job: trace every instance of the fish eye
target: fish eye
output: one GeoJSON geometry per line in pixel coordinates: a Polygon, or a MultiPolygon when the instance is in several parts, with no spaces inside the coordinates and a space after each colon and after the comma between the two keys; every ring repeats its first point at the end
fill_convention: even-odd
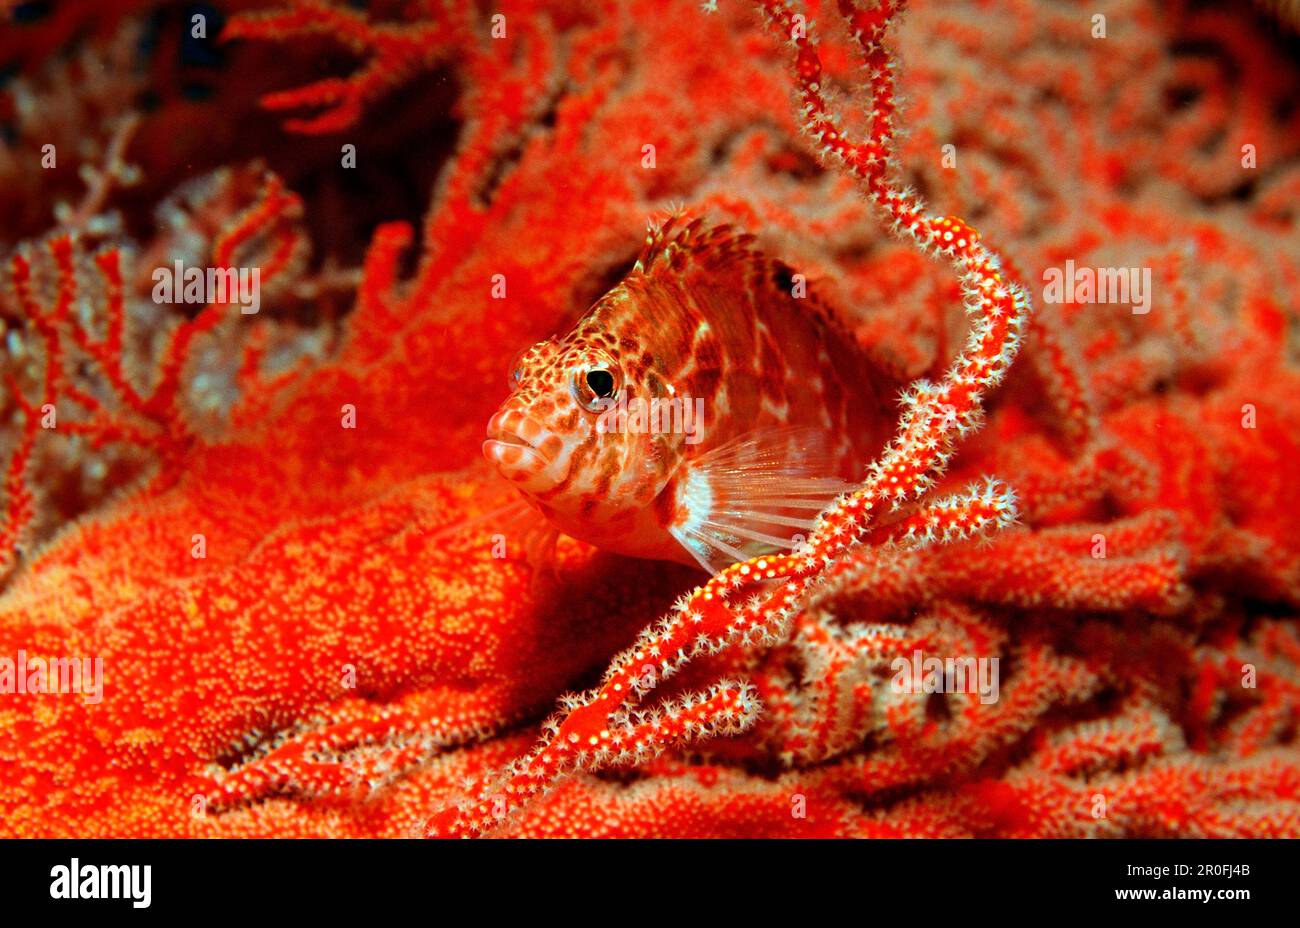
{"type": "Polygon", "coordinates": [[[614,377],[609,371],[601,369],[593,369],[586,372],[586,383],[595,395],[602,398],[608,398],[612,396],[614,391],[614,377]]]}
{"type": "Polygon", "coordinates": [[[606,408],[611,400],[615,399],[621,386],[621,376],[617,367],[603,363],[596,366],[587,367],[574,371],[572,390],[577,403],[589,412],[599,412],[606,408]]]}

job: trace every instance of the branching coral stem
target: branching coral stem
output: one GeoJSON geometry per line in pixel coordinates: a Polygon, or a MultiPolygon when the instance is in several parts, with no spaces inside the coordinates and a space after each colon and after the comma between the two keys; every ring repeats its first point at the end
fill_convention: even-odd
{"type": "MultiPolygon", "coordinates": [[[[120,251],[111,247],[93,256],[104,287],[104,335],[98,339],[72,311],[78,299],[77,231],[55,236],[44,243],[53,262],[57,288],[52,308],[44,310],[34,294],[32,257],[20,251],[11,256],[10,274],[17,303],[44,346],[44,375],[40,404],[30,402],[15,379],[6,382],[23,416],[22,432],[6,467],[4,479],[5,505],[0,531],[0,577],[14,566],[19,541],[35,515],[35,498],[28,484],[27,473],[47,409],[55,409],[54,429],[61,434],[85,436],[95,448],[107,443],[124,443],[156,452],[165,470],[174,467],[196,437],[180,403],[181,382],[196,338],[212,330],[226,315],[226,304],[208,304],[192,319],[181,322],[172,332],[159,364],[159,375],[153,388],[146,397],[130,381],[124,367],[126,300],[120,251]],[[68,349],[74,348],[95,366],[112,399],[102,398],[76,385],[69,376],[68,349]],[[56,408],[62,398],[72,402],[90,415],[82,418],[69,417],[56,408]]],[[[260,281],[264,287],[290,266],[297,243],[292,228],[280,220],[296,215],[301,201],[275,176],[269,174],[259,200],[242,214],[213,244],[212,263],[217,268],[236,267],[251,243],[269,235],[269,257],[262,263],[260,281]]]]}

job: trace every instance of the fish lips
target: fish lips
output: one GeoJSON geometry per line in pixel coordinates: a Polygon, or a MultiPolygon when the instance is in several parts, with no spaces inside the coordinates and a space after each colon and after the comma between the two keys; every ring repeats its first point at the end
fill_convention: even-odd
{"type": "Polygon", "coordinates": [[[487,435],[482,447],[483,454],[502,476],[516,484],[524,491],[532,493],[546,492],[562,481],[564,475],[556,473],[555,461],[541,449],[546,446],[556,443],[548,432],[531,419],[513,413],[498,413],[488,424],[487,435]]]}

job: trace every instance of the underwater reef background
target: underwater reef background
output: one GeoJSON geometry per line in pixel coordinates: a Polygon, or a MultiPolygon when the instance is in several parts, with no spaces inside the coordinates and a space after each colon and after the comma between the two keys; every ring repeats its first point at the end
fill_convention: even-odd
{"type": "MultiPolygon", "coordinates": [[[[1019,355],[933,492],[940,497],[988,476],[1015,490],[1019,523],[982,538],[926,547],[858,544],[839,557],[779,633],[698,653],[652,694],[668,708],[620,721],[649,731],[656,750],[574,757],[543,778],[521,767],[562,695],[599,685],[609,663],[706,577],[690,567],[611,556],[564,537],[543,565],[524,557],[524,531],[500,514],[516,495],[480,460],[480,442],[519,350],[568,326],[633,265],[649,222],[678,209],[741,229],[815,282],[874,356],[904,380],[941,381],[969,328],[953,270],[893,235],[852,179],[802,132],[789,49],[748,5],[603,0],[367,3],[0,3],[0,375],[0,572],[0,653],[103,657],[103,701],[56,693],[0,696],[0,834],[53,836],[404,836],[426,833],[507,776],[543,784],[467,830],[497,836],[1300,836],[1300,92],[1300,43],[1263,5],[1175,2],[919,2],[895,25],[902,179],[943,214],[959,216],[997,249],[1035,304],[1019,355]],[[261,267],[261,311],[154,302],[150,272],[175,262],[261,267]],[[1001,698],[891,692],[891,662],[919,650],[1000,658],[1001,698]],[[1045,303],[1042,272],[1065,265],[1152,268],[1151,306],[1045,303]]],[[[829,87],[860,129],[860,51],[831,4],[808,2],[829,87]]]]}

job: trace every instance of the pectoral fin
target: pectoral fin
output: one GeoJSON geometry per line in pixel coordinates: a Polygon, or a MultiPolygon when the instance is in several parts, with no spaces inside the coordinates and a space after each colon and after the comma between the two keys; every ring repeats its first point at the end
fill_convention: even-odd
{"type": "Polygon", "coordinates": [[[819,513],[840,495],[854,488],[854,484],[835,475],[840,466],[826,433],[817,429],[777,428],[748,433],[693,460],[676,489],[676,510],[669,531],[703,568],[713,574],[735,562],[783,548],[788,549],[809,536],[819,513]]]}

